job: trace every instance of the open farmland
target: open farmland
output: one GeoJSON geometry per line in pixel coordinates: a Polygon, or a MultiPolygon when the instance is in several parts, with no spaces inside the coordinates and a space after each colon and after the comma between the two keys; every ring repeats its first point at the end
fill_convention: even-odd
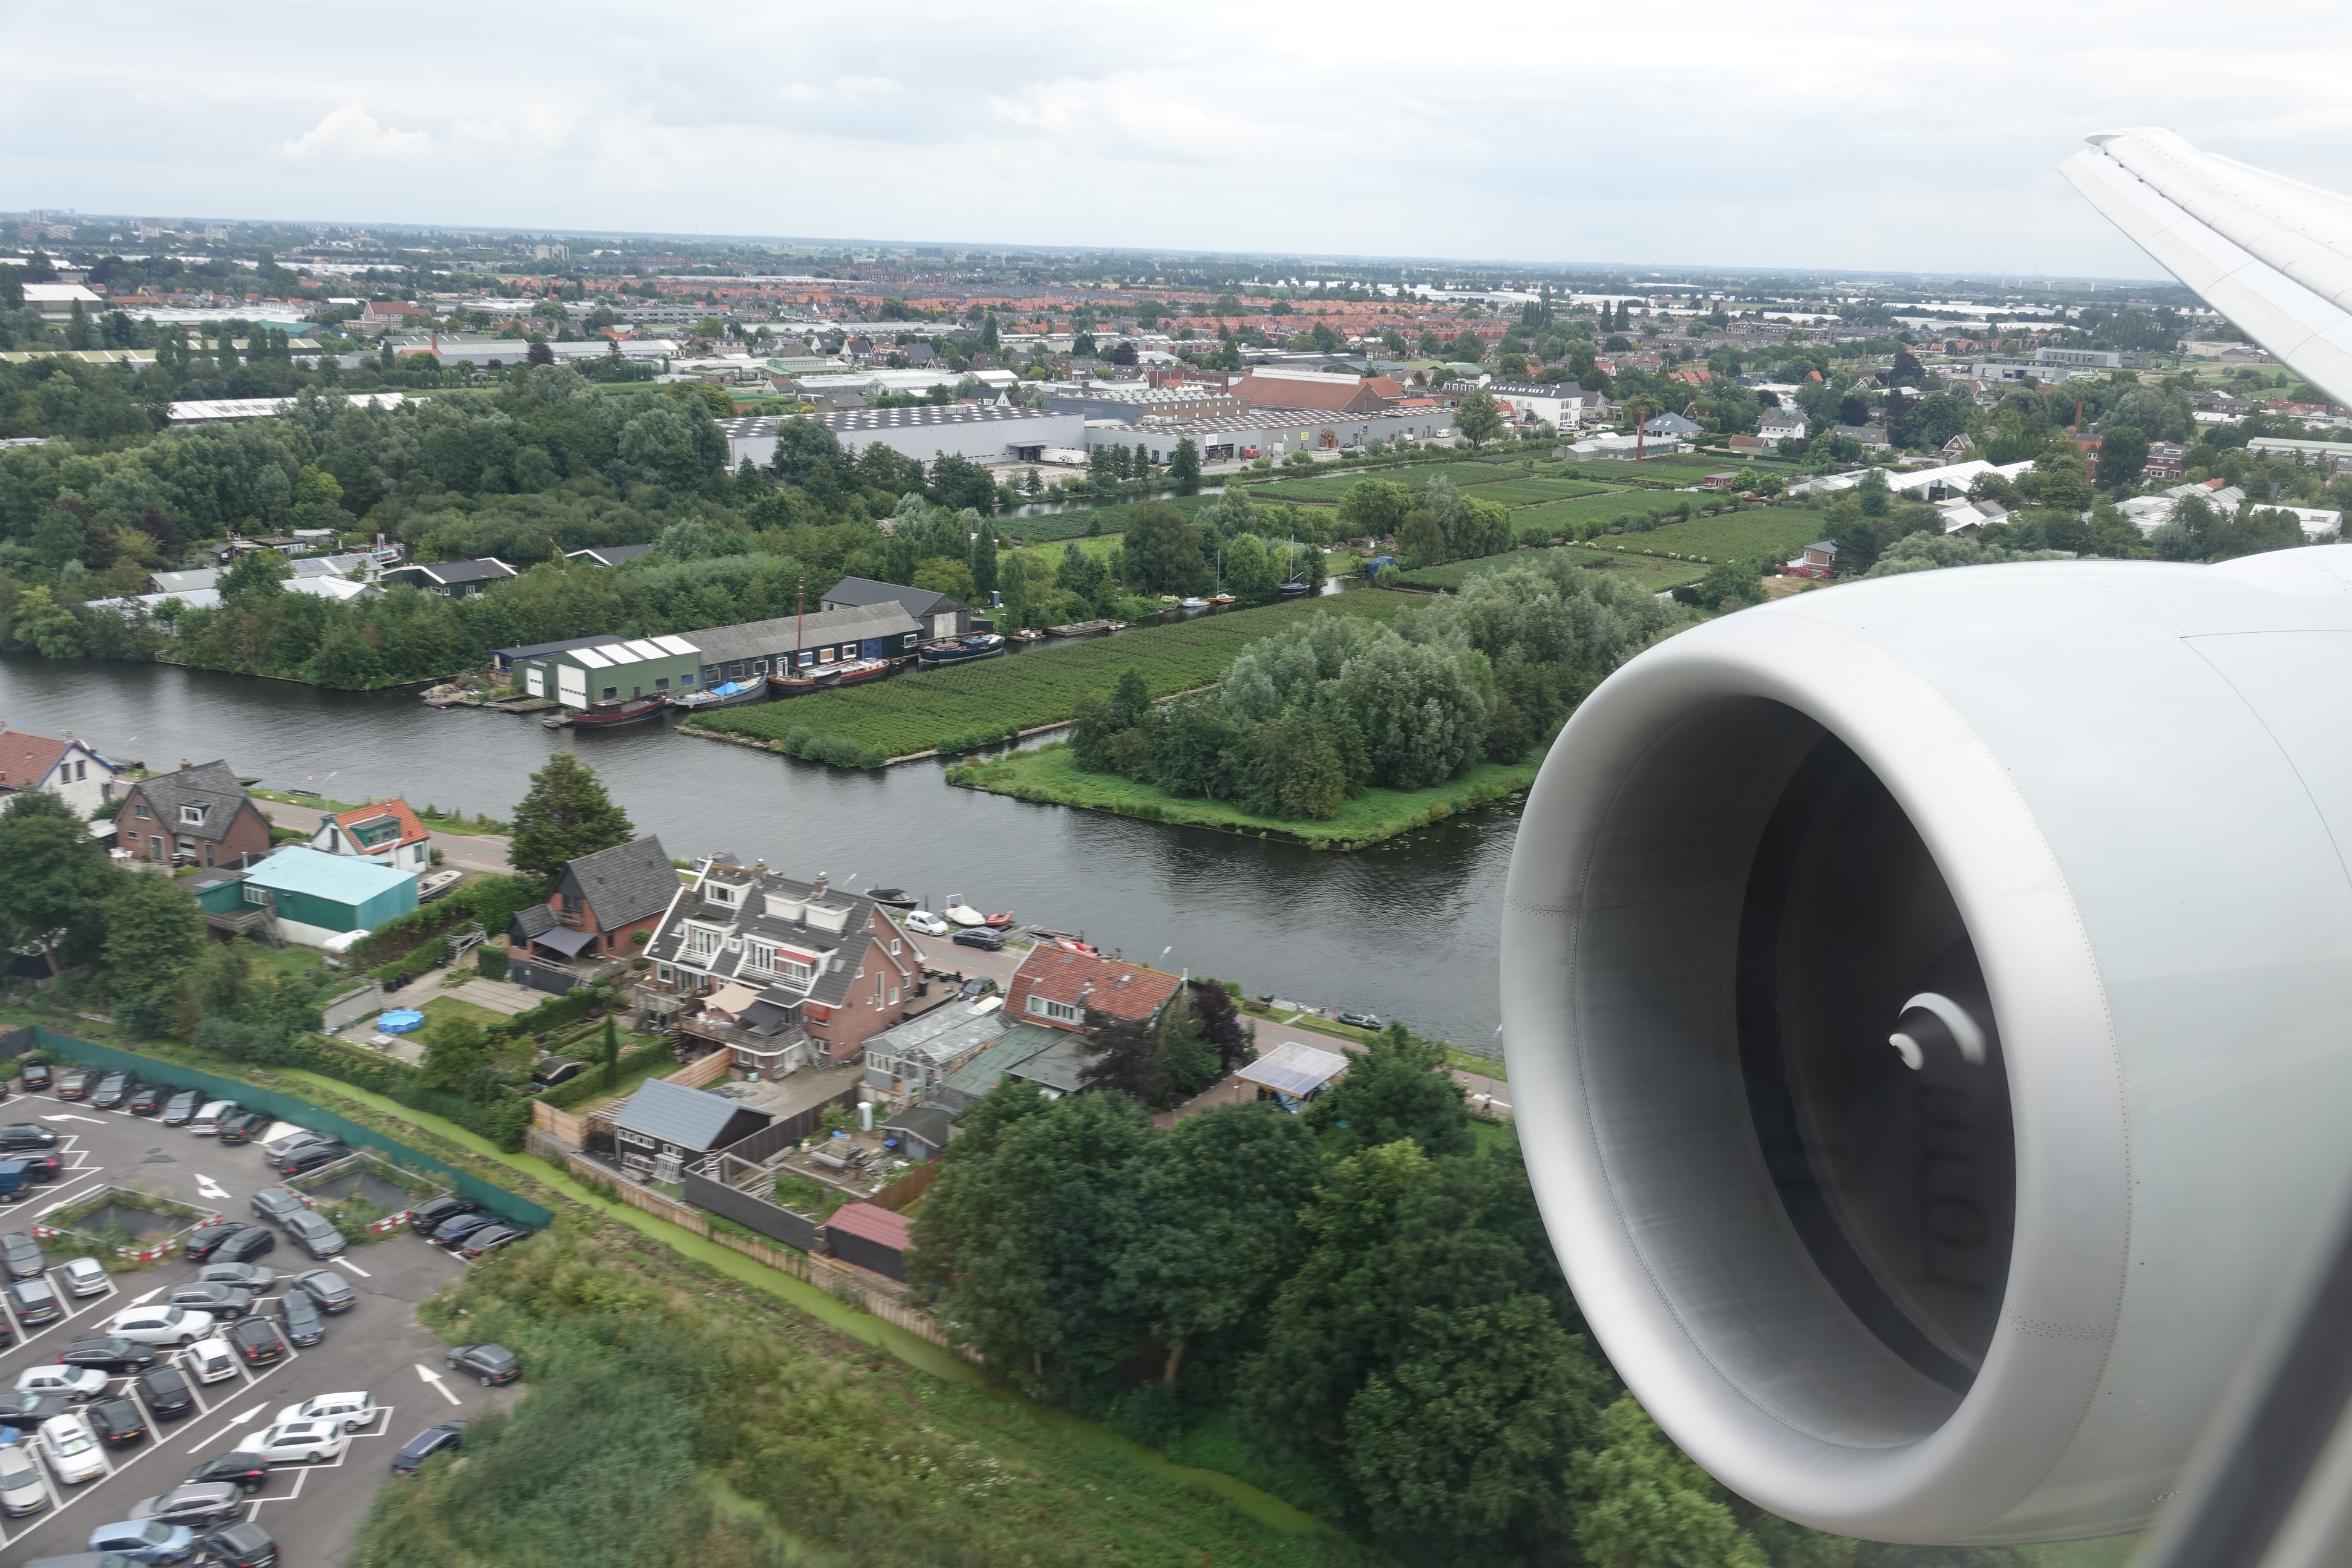
{"type": "MultiPolygon", "coordinates": [[[[1653,592],[1694,580],[1704,569],[1696,563],[1658,560],[1611,551],[1564,546],[1558,548],[1566,557],[1591,570],[1604,572],[1653,592]]],[[[1451,563],[1402,574],[1401,582],[1413,587],[1451,591],[1459,589],[1471,576],[1518,564],[1529,559],[1529,552],[1515,551],[1490,556],[1451,563]]]]}
{"type": "Polygon", "coordinates": [[[1679,554],[1706,561],[1790,559],[1804,544],[1820,537],[1824,521],[1820,515],[1800,508],[1761,508],[1710,518],[1699,517],[1611,542],[1613,549],[1679,554]]]}
{"type": "Polygon", "coordinates": [[[1610,487],[1581,480],[1547,478],[1524,478],[1481,484],[1465,493],[1515,508],[1612,492],[1610,487]]]}
{"type": "MultiPolygon", "coordinates": [[[[1054,514],[1008,517],[997,524],[1000,535],[1037,542],[1122,532],[1137,501],[1086,507],[1079,506],[1054,514]]],[[[1196,495],[1151,498],[1171,503],[1189,516],[1216,499],[1213,496],[1196,495]]]]}
{"type": "Polygon", "coordinates": [[[1457,461],[1317,475],[1250,488],[1255,500],[1336,503],[1356,484],[1367,479],[1380,479],[1418,490],[1440,474],[1463,490],[1511,507],[1596,493],[1609,487],[1583,479],[1530,477],[1526,458],[1496,461],[1457,461]]]}
{"type": "Polygon", "coordinates": [[[1637,489],[1546,503],[1515,511],[1510,519],[1514,532],[1524,538],[1538,531],[1544,534],[1591,534],[1629,517],[1658,514],[1679,505],[1679,499],[1637,489]]]}
{"type": "Polygon", "coordinates": [[[1217,682],[1244,645],[1318,613],[1391,617],[1412,602],[1397,595],[1362,590],[1255,609],[1228,612],[941,669],[918,671],[874,685],[698,716],[687,726],[775,742],[803,731],[818,742],[835,739],[898,758],[975,737],[1048,725],[1068,720],[1082,695],[1108,691],[1129,668],[1140,671],[1155,698],[1217,682]]]}

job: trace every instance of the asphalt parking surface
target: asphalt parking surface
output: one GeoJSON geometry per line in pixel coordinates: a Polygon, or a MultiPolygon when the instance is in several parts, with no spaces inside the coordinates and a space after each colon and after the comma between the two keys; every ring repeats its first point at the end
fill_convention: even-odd
{"type": "MultiPolygon", "coordinates": [[[[61,1485],[45,1456],[39,1458],[53,1501],[44,1510],[0,1523],[0,1568],[84,1551],[91,1530],[128,1518],[132,1505],[182,1483],[195,1467],[273,1423],[281,1409],[320,1394],[365,1390],[380,1410],[336,1461],[281,1468],[253,1498],[247,1513],[277,1539],[285,1568],[344,1563],[394,1452],[411,1437],[443,1420],[475,1417],[519,1394],[525,1383],[493,1390],[444,1373],[445,1343],[417,1321],[415,1306],[466,1266],[459,1258],[411,1236],[398,1234],[319,1265],[280,1231],[278,1247],[257,1260],[278,1269],[278,1288],[254,1310],[268,1314],[296,1271],[331,1267],[352,1287],[358,1300],[350,1310],[326,1318],[323,1342],[255,1374],[239,1363],[236,1377],[195,1387],[199,1410],[166,1423],[149,1418],[150,1436],[124,1448],[105,1450],[106,1475],[74,1486],[61,1485]]],[[[33,1121],[59,1132],[60,1179],[0,1212],[0,1233],[26,1230],[46,1212],[105,1185],[141,1185],[251,1222],[250,1194],[277,1183],[257,1145],[226,1146],[150,1119],[37,1095],[12,1094],[0,1107],[0,1122],[33,1121]]],[[[53,1266],[48,1276],[69,1315],[26,1331],[3,1303],[18,1342],[0,1353],[0,1390],[12,1389],[25,1369],[46,1363],[70,1341],[100,1336],[112,1315],[195,1278],[199,1266],[178,1259],[110,1276],[108,1294],[74,1299],[53,1266]]],[[[139,1397],[128,1376],[111,1379],[107,1391],[139,1397]]],[[[163,1350],[158,1363],[180,1362],[184,1352],[163,1350]]]]}

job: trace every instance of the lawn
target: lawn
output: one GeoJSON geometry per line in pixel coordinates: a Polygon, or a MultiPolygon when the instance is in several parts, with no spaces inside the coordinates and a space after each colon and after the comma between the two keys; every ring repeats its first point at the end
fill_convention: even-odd
{"type": "Polygon", "coordinates": [[[485,1028],[504,1021],[507,1016],[445,994],[425,1002],[419,1009],[425,1016],[427,1028],[436,1023],[453,1018],[465,1020],[485,1028]]]}
{"type": "MultiPolygon", "coordinates": [[[[1604,549],[1560,546],[1567,557],[1591,570],[1605,571],[1652,592],[1695,580],[1704,570],[1699,564],[1685,561],[1653,560],[1643,556],[1604,549]]],[[[1428,589],[1458,590],[1470,576],[1523,563],[1528,553],[1517,551],[1486,557],[1449,563],[1404,574],[1402,580],[1408,585],[1428,589]]]]}
{"type": "Polygon", "coordinates": [[[1066,743],[1057,743],[955,767],[947,774],[950,783],[1032,801],[1260,837],[1279,834],[1319,848],[1353,849],[1425,826],[1467,808],[1514,795],[1531,784],[1541,759],[1517,764],[1485,763],[1444,784],[1421,791],[1368,790],[1349,802],[1328,821],[1258,816],[1222,802],[1177,796],[1119,775],[1079,772],[1066,743]]]}
{"type": "MultiPolygon", "coordinates": [[[[1132,510],[1140,500],[1089,506],[1076,506],[1067,510],[1046,515],[1005,517],[997,524],[1000,535],[1032,542],[1054,542],[1122,532],[1132,510]]],[[[1195,495],[1152,498],[1175,506],[1189,516],[1214,500],[1213,496],[1195,495]]]]}
{"type": "Polygon", "coordinates": [[[756,707],[695,716],[688,730],[716,731],[779,742],[802,731],[816,740],[838,738],[894,758],[926,752],[948,744],[970,750],[973,736],[998,737],[1068,720],[1080,696],[1109,689],[1130,667],[1140,671],[1155,697],[1215,683],[1244,645],[1318,613],[1391,617],[1411,602],[1399,595],[1361,592],[1223,614],[1040,648],[977,663],[912,673],[854,690],[827,692],[756,707]]]}
{"type": "Polygon", "coordinates": [[[1821,515],[1801,509],[1760,508],[1711,518],[1696,517],[1644,532],[1630,532],[1609,539],[1607,549],[1678,554],[1705,561],[1789,559],[1804,544],[1821,537],[1823,522],[1821,515]]]}

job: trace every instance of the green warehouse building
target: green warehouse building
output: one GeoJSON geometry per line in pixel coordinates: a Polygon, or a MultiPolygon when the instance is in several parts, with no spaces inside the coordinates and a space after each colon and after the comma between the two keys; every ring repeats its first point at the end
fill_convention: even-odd
{"type": "MultiPolygon", "coordinates": [[[[375,929],[397,916],[416,910],[418,878],[413,871],[396,871],[365,860],[291,846],[248,868],[234,884],[236,903],[249,908],[273,910],[280,933],[289,941],[306,945],[322,945],[341,933],[375,929]]],[[[227,902],[231,884],[225,883],[198,892],[199,905],[213,912],[215,901],[227,902]]]]}

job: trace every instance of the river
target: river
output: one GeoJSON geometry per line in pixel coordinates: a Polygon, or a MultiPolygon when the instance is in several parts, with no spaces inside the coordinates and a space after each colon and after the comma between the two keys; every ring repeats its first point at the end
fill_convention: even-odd
{"type": "Polygon", "coordinates": [[[1508,810],[1478,810],[1367,850],[1343,854],[1028,803],[944,785],[939,763],[905,763],[877,773],[844,772],[672,732],[668,722],[587,734],[545,730],[534,720],[469,709],[429,710],[412,691],[354,693],[176,667],[0,656],[0,725],[52,736],[78,735],[101,752],[162,769],[219,758],[273,789],[310,789],[342,800],[404,795],[412,804],[508,817],[549,753],[571,746],[595,768],[637,826],[678,858],[719,851],[856,887],[900,885],[937,907],[950,895],[1085,937],[1140,962],[1239,981],[1247,992],[1376,1013],[1484,1054],[1496,1051],[1497,953],[1503,885],[1517,818],[1508,810]]]}

